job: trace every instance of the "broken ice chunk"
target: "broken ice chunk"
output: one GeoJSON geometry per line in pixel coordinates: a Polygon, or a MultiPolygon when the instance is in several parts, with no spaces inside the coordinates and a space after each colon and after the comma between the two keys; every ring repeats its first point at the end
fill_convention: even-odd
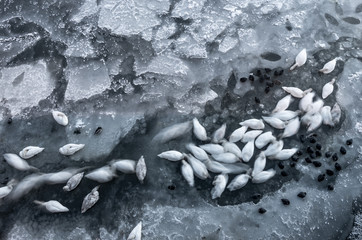
{"type": "MultiPolygon", "coordinates": [[[[76,154],[70,157],[73,160],[79,160],[90,161],[97,160],[108,155],[113,149],[134,126],[136,124],[137,120],[143,118],[143,112],[129,112],[123,108],[118,108],[116,109],[112,109],[101,111],[87,111],[80,113],[70,113],[70,117],[75,124],[72,124],[66,128],[67,142],[79,142],[84,143],[87,147],[87,151],[80,151],[76,154]],[[101,126],[102,128],[102,134],[94,135],[96,129],[101,126]],[[81,129],[81,134],[73,134],[76,129],[81,129]]],[[[128,109],[134,109],[132,106],[128,109]]]]}
{"type": "Polygon", "coordinates": [[[175,17],[182,18],[186,20],[191,18],[194,19],[199,17],[200,15],[201,17],[201,11],[203,7],[206,0],[181,0],[175,4],[175,6],[172,12],[172,16],[175,17]]]}
{"type": "Polygon", "coordinates": [[[219,47],[219,51],[223,53],[225,53],[229,51],[230,50],[235,47],[238,42],[238,39],[230,36],[226,36],[222,42],[220,43],[219,47]]]}
{"type": "Polygon", "coordinates": [[[67,66],[65,70],[65,76],[68,82],[67,91],[66,89],[65,98],[67,100],[71,100],[76,101],[81,99],[88,98],[94,95],[101,93],[109,87],[111,82],[108,75],[108,71],[106,67],[104,62],[100,61],[92,60],[85,61],[77,59],[69,58],[67,61],[67,66]]]}
{"type": "Polygon", "coordinates": [[[81,22],[85,17],[95,14],[98,11],[97,0],[85,0],[82,6],[79,8],[79,12],[72,17],[71,20],[77,23],[81,22]]]}
{"type": "Polygon", "coordinates": [[[205,42],[200,42],[195,40],[192,36],[184,34],[177,39],[178,40],[174,43],[175,45],[175,53],[176,53],[182,57],[195,58],[206,58],[207,54],[205,42]]]}
{"type": "Polygon", "coordinates": [[[148,66],[141,66],[141,64],[135,66],[135,70],[138,76],[145,73],[155,73],[164,75],[175,76],[187,75],[189,69],[185,63],[182,60],[172,56],[170,56],[161,55],[156,57],[151,60],[148,66]]]}
{"type": "Polygon", "coordinates": [[[146,29],[159,25],[161,23],[161,19],[157,16],[168,12],[170,4],[169,0],[149,0],[133,1],[129,0],[122,2],[115,0],[106,0],[101,2],[98,24],[99,28],[106,28],[111,30],[114,34],[119,35],[124,35],[126,36],[135,35],[141,32],[146,29]]]}
{"type": "Polygon", "coordinates": [[[32,64],[25,64],[14,67],[4,68],[0,71],[0,98],[5,107],[9,108],[13,116],[14,115],[19,114],[24,108],[29,107],[36,106],[40,100],[44,99],[51,94],[55,86],[54,81],[47,69],[47,64],[42,60],[41,60],[32,64]]]}

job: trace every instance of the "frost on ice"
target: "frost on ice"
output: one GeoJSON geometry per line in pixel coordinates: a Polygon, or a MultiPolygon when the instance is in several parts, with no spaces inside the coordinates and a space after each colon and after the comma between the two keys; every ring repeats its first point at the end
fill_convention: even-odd
{"type": "Polygon", "coordinates": [[[52,92],[55,86],[55,81],[48,70],[46,62],[41,60],[31,64],[24,64],[19,66],[4,68],[0,70],[0,106],[2,105],[10,110],[12,114],[16,115],[26,108],[29,107],[37,106],[40,100],[47,98],[52,92]]]}

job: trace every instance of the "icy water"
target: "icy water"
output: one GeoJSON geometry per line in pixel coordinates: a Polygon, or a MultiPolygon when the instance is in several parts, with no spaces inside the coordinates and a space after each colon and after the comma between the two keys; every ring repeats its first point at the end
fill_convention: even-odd
{"type": "MultiPolygon", "coordinates": [[[[207,1],[203,0],[154,0],[16,1],[0,0],[0,154],[17,153],[27,146],[45,147],[44,151],[27,161],[44,173],[54,173],[70,167],[102,167],[114,159],[139,159],[143,154],[148,169],[144,184],[140,183],[135,174],[121,174],[108,183],[100,184],[85,178],[73,192],[63,192],[63,184],[38,186],[19,198],[7,197],[0,202],[0,239],[126,239],[138,222],[143,221],[142,239],[362,239],[362,167],[361,163],[362,103],[362,4],[355,0],[325,1],[303,0],[296,1],[238,0],[207,1]],[[264,184],[249,183],[241,189],[231,192],[226,189],[220,197],[213,200],[210,193],[215,173],[205,180],[195,179],[195,187],[189,187],[181,172],[181,162],[172,162],[156,157],[159,153],[169,150],[187,151],[184,145],[190,142],[201,144],[190,131],[166,143],[151,141],[162,129],[197,117],[210,135],[223,124],[227,123],[226,138],[238,127],[241,121],[268,115],[282,97],[286,96],[281,86],[291,86],[303,89],[313,88],[320,97],[323,85],[336,78],[333,92],[323,103],[331,107],[337,102],[343,111],[340,122],[333,128],[323,125],[312,133],[321,147],[322,156],[311,160],[321,162],[320,168],[306,161],[308,147],[316,148],[316,143],[311,143],[304,125],[295,136],[284,139],[284,148],[298,147],[302,152],[298,159],[282,161],[267,160],[266,169],[274,168],[277,174],[264,184]],[[50,214],[34,204],[33,200],[57,200],[71,210],[66,213],[50,214]],[[100,200],[84,214],[80,212],[83,198],[98,184],[100,200]],[[68,143],[84,143],[86,147],[70,157],[59,154],[58,149],[68,143]],[[67,127],[56,124],[50,112],[55,109],[63,112],[70,118],[67,127]],[[304,47],[308,56],[306,64],[289,72],[296,56],[304,47]],[[340,57],[333,72],[323,75],[319,71],[327,61],[340,57]],[[336,153],[338,161],[324,156],[326,152],[336,153]],[[254,81],[240,79],[251,74],[255,77],[254,81]],[[290,205],[284,205],[280,199],[289,199],[290,205]],[[345,155],[340,152],[341,145],[348,151],[345,155]],[[306,192],[305,198],[298,197],[298,192],[306,192]],[[353,139],[353,145],[346,145],[347,139],[353,139]],[[263,214],[258,213],[260,207],[267,211],[263,214]],[[333,171],[333,175],[327,174],[326,169],[333,171]]],[[[0,187],[4,187],[11,178],[20,181],[33,172],[19,171],[2,161],[0,165],[0,187]]],[[[266,124],[265,132],[271,130],[277,137],[283,130],[275,130],[266,124]]],[[[288,109],[298,110],[297,98],[288,109]]],[[[259,150],[248,164],[252,167],[259,150]]],[[[236,176],[229,173],[229,182],[236,176]]]]}

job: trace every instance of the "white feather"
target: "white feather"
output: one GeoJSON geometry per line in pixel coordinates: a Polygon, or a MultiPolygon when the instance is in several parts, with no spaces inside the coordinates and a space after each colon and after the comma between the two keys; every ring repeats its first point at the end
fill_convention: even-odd
{"type": "Polygon", "coordinates": [[[263,183],[267,181],[273,177],[275,176],[276,172],[274,169],[268,169],[270,170],[263,171],[253,177],[252,180],[253,183],[263,183]]]}
{"type": "Polygon", "coordinates": [[[290,69],[291,71],[295,69],[296,67],[300,67],[300,66],[304,65],[307,59],[307,54],[306,49],[304,49],[300,52],[299,52],[295,59],[295,63],[290,69]]]}
{"type": "Polygon", "coordinates": [[[245,186],[250,178],[250,175],[246,174],[239,174],[241,175],[237,175],[230,183],[227,187],[229,191],[232,191],[237,190],[245,186]]]}
{"type": "MultiPolygon", "coordinates": [[[[209,171],[215,173],[229,173],[229,169],[222,164],[222,163],[212,160],[207,160],[209,161],[205,161],[204,163],[208,170],[209,171]]],[[[212,157],[211,159],[213,159],[212,157]]]]}
{"type": "Polygon", "coordinates": [[[311,104],[312,104],[314,96],[315,96],[315,93],[313,92],[311,92],[307,94],[300,100],[299,105],[299,109],[302,111],[306,112],[308,110],[308,106],[311,104]]]}
{"type": "Polygon", "coordinates": [[[334,77],[332,80],[324,85],[322,91],[322,98],[324,99],[328,97],[333,91],[334,89],[334,85],[333,85],[336,79],[334,77]]]}
{"type": "Polygon", "coordinates": [[[30,192],[30,191],[43,185],[44,183],[44,174],[34,174],[27,176],[18,183],[14,188],[9,195],[9,198],[13,200],[17,200],[19,199],[30,192]]]}
{"type": "Polygon", "coordinates": [[[218,144],[214,144],[210,143],[211,144],[206,144],[198,146],[210,154],[212,155],[216,154],[215,155],[219,154],[224,153],[224,149],[223,146],[222,146],[218,144]]]}
{"type": "Polygon", "coordinates": [[[244,148],[242,150],[242,160],[245,162],[249,162],[252,157],[254,153],[254,140],[253,140],[249,142],[244,146],[244,148]]]}
{"type": "Polygon", "coordinates": [[[222,142],[220,141],[224,138],[226,130],[226,124],[223,124],[222,126],[215,131],[213,135],[212,140],[213,143],[217,143],[222,142]]]}
{"type": "Polygon", "coordinates": [[[181,136],[187,133],[191,130],[192,126],[191,121],[189,121],[185,122],[176,124],[173,125],[163,129],[154,137],[152,141],[158,143],[165,143],[181,136]]]}
{"type": "Polygon", "coordinates": [[[183,159],[184,158],[184,154],[180,152],[173,150],[168,150],[170,151],[166,151],[159,154],[157,156],[161,158],[166,159],[170,161],[179,161],[183,159]]]}
{"type": "Polygon", "coordinates": [[[209,177],[209,174],[207,169],[204,163],[203,163],[191,155],[189,154],[185,156],[187,156],[187,159],[191,166],[193,170],[195,175],[199,178],[203,180],[204,180],[209,177]]]}
{"type": "Polygon", "coordinates": [[[235,163],[240,161],[240,160],[235,154],[228,152],[224,153],[218,154],[215,155],[212,155],[213,159],[219,162],[226,163],[235,163]]]}
{"type": "Polygon", "coordinates": [[[264,152],[265,156],[268,157],[274,155],[275,155],[280,152],[283,148],[284,144],[283,140],[278,140],[280,141],[275,141],[270,144],[264,152]]]}
{"type": "Polygon", "coordinates": [[[310,132],[315,130],[321,126],[323,119],[321,114],[319,113],[317,113],[311,116],[309,125],[307,131],[310,132]]]}
{"type": "Polygon", "coordinates": [[[311,115],[316,113],[320,111],[324,104],[324,101],[322,99],[318,99],[318,100],[310,104],[307,108],[307,114],[311,114],[311,115]]]}
{"type": "Polygon", "coordinates": [[[247,126],[243,126],[239,128],[232,132],[232,133],[229,138],[229,141],[232,142],[236,142],[242,139],[244,135],[248,128],[247,126]]]}
{"type": "Polygon", "coordinates": [[[286,92],[290,94],[294,97],[297,98],[301,98],[303,97],[308,93],[312,91],[312,89],[310,88],[304,91],[298,88],[294,87],[282,87],[282,89],[286,92]]]}
{"type": "Polygon", "coordinates": [[[254,176],[258,174],[264,170],[266,163],[266,157],[264,153],[265,152],[261,152],[255,161],[254,164],[253,170],[251,175],[254,176]]]}
{"type": "Polygon", "coordinates": [[[239,174],[244,173],[250,170],[250,168],[247,164],[240,162],[231,164],[223,163],[222,164],[226,169],[227,167],[227,171],[223,173],[235,174],[239,174]]]}
{"type": "Polygon", "coordinates": [[[253,140],[260,135],[263,131],[261,130],[254,130],[246,132],[241,140],[244,144],[245,143],[249,142],[253,140]]]}
{"type": "Polygon", "coordinates": [[[110,162],[110,164],[112,167],[112,168],[117,170],[123,173],[128,174],[132,174],[136,172],[136,162],[135,160],[123,159],[115,159],[110,162]]]}
{"type": "Polygon", "coordinates": [[[69,209],[61,204],[57,201],[56,200],[52,200],[45,202],[43,202],[35,200],[34,203],[38,204],[46,208],[49,212],[54,213],[68,212],[69,210],[69,209]]]}
{"type": "Polygon", "coordinates": [[[332,120],[334,124],[338,124],[340,120],[341,114],[341,109],[339,105],[337,104],[339,103],[335,103],[335,104],[332,109],[331,111],[332,119],[332,120]]]}
{"type": "Polygon", "coordinates": [[[19,152],[19,156],[24,159],[28,159],[38,154],[44,150],[45,149],[40,147],[34,146],[27,146],[29,147],[25,147],[22,151],[19,152]]]}
{"type": "Polygon", "coordinates": [[[270,156],[270,159],[282,160],[286,160],[291,158],[298,150],[297,148],[294,148],[290,149],[284,149],[282,150],[278,153],[276,155],[270,156]]]}
{"type": "Polygon", "coordinates": [[[98,193],[99,186],[95,186],[97,187],[93,188],[89,194],[87,194],[82,203],[81,209],[81,213],[84,213],[89,209],[95,205],[95,204],[99,199],[99,191],[98,193]]]}
{"type": "Polygon", "coordinates": [[[205,129],[199,122],[197,118],[194,118],[193,121],[193,132],[196,137],[197,138],[202,141],[206,141],[207,139],[207,134],[205,129]]]}
{"type": "Polygon", "coordinates": [[[59,152],[64,155],[69,156],[74,154],[78,151],[84,148],[85,145],[83,144],[71,144],[73,143],[65,145],[59,149],[59,152]]]}
{"type": "Polygon", "coordinates": [[[43,177],[45,183],[48,184],[61,184],[65,183],[75,174],[82,170],[82,169],[73,168],[69,168],[58,172],[44,174],[43,177]]]}
{"type": "Polygon", "coordinates": [[[192,167],[184,160],[182,160],[182,162],[181,171],[183,176],[189,185],[189,186],[193,187],[194,185],[194,175],[192,167]]]}
{"type": "Polygon", "coordinates": [[[277,118],[283,121],[287,121],[296,117],[300,114],[300,111],[294,111],[286,110],[284,111],[275,113],[271,115],[272,117],[277,118]]]}
{"type": "Polygon", "coordinates": [[[322,119],[323,124],[331,126],[334,126],[334,124],[332,120],[331,109],[331,107],[329,106],[325,106],[321,109],[321,113],[320,111],[323,121],[322,119]]]}
{"type": "Polygon", "coordinates": [[[206,152],[201,148],[196,146],[192,143],[188,143],[190,144],[186,144],[186,149],[190,151],[195,157],[201,161],[205,161],[208,160],[208,156],[206,152]]]}
{"type": "Polygon", "coordinates": [[[84,175],[84,172],[83,172],[76,174],[71,177],[67,182],[67,183],[63,188],[64,191],[71,191],[75,189],[80,183],[84,175]]]}
{"type": "Polygon", "coordinates": [[[85,177],[94,181],[101,183],[109,182],[110,181],[116,176],[112,167],[108,166],[104,166],[104,167],[99,168],[85,175],[85,177]]]}
{"type": "Polygon", "coordinates": [[[13,186],[12,185],[8,185],[8,186],[1,187],[0,190],[0,199],[3,199],[5,197],[13,190],[13,186]]]}
{"type": "Polygon", "coordinates": [[[228,175],[226,174],[221,174],[216,176],[215,177],[213,183],[214,186],[211,191],[212,199],[214,199],[220,197],[223,192],[224,191],[228,181],[228,175]]]}
{"type": "Polygon", "coordinates": [[[146,176],[147,172],[147,168],[144,157],[142,156],[141,156],[138,161],[136,165],[136,175],[140,182],[143,183],[144,180],[146,176]]]}
{"type": "Polygon", "coordinates": [[[285,123],[281,120],[279,118],[273,117],[266,117],[262,116],[263,120],[271,126],[277,129],[284,129],[285,127],[285,123]]]}
{"type": "Polygon", "coordinates": [[[289,106],[292,101],[292,96],[290,95],[288,95],[284,97],[280,100],[278,102],[276,106],[272,112],[274,113],[276,112],[280,112],[286,110],[289,106]]]}
{"type": "Polygon", "coordinates": [[[55,121],[59,124],[65,126],[68,124],[68,119],[66,115],[64,113],[57,111],[53,110],[55,111],[52,111],[52,114],[55,121]]]}
{"type": "Polygon", "coordinates": [[[239,147],[234,143],[225,141],[223,144],[224,150],[225,152],[229,152],[234,154],[239,158],[241,158],[241,151],[239,147]]]}
{"type": "Polygon", "coordinates": [[[246,126],[253,129],[264,129],[265,126],[262,120],[260,119],[251,119],[238,123],[242,126],[246,126]]]}
{"type": "Polygon", "coordinates": [[[141,240],[142,234],[142,222],[143,221],[139,222],[136,226],[131,232],[128,237],[127,240],[141,240]]]}
{"type": "Polygon", "coordinates": [[[318,70],[321,72],[325,74],[327,74],[333,71],[335,68],[337,60],[337,58],[334,59],[328,62],[324,65],[322,69],[318,70]]]}
{"type": "Polygon", "coordinates": [[[29,165],[25,160],[21,159],[18,155],[10,153],[7,153],[3,155],[3,156],[5,160],[8,164],[16,169],[21,171],[34,170],[38,170],[38,169],[34,167],[29,165]]]}
{"type": "Polygon", "coordinates": [[[258,136],[258,137],[255,141],[255,146],[259,149],[260,149],[266,146],[267,144],[276,140],[277,139],[273,136],[271,131],[267,131],[269,132],[266,132],[258,136]]]}
{"type": "Polygon", "coordinates": [[[300,121],[298,117],[297,118],[290,120],[286,126],[282,135],[281,138],[284,138],[289,137],[294,135],[299,131],[300,125],[300,121]]]}

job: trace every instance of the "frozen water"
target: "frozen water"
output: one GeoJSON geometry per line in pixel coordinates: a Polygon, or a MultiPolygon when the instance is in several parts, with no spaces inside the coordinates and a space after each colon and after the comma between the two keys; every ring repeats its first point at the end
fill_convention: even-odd
{"type": "Polygon", "coordinates": [[[111,83],[105,63],[102,61],[92,60],[88,60],[69,58],[67,61],[67,67],[65,70],[65,76],[68,83],[67,90],[65,94],[65,100],[71,100],[76,101],[84,98],[88,98],[94,95],[99,94],[109,88],[111,83]]]}
{"type": "MultiPolygon", "coordinates": [[[[236,0],[207,1],[131,0],[124,1],[106,0],[53,1],[0,1],[0,155],[8,152],[17,153],[28,145],[44,147],[45,151],[27,161],[44,173],[56,172],[69,167],[102,167],[113,159],[138,159],[144,155],[148,171],[144,184],[140,184],[134,174],[121,174],[109,183],[100,185],[100,201],[85,214],[79,214],[83,198],[98,184],[84,178],[75,191],[64,193],[60,185],[45,185],[31,191],[17,202],[3,201],[0,206],[0,239],[125,239],[138,221],[143,221],[143,238],[148,239],[329,239],[360,239],[361,187],[361,135],[362,131],[361,112],[362,44],[361,5],[356,1],[297,1],[277,0],[240,1],[236,0]],[[268,115],[279,99],[286,95],[280,86],[291,86],[306,89],[311,86],[320,97],[323,85],[336,76],[335,90],[325,101],[325,105],[332,107],[337,101],[342,110],[341,122],[333,128],[323,126],[315,131],[323,155],[327,150],[338,155],[338,162],[325,156],[312,159],[321,162],[320,168],[306,162],[308,142],[301,143],[301,137],[308,135],[304,126],[297,135],[285,141],[285,148],[300,147],[302,154],[297,161],[285,160],[282,170],[278,161],[268,159],[266,168],[276,168],[276,176],[264,184],[248,183],[243,189],[233,192],[226,190],[218,200],[211,200],[210,192],[214,175],[204,181],[196,179],[195,188],[190,188],[181,175],[180,164],[159,159],[156,154],[172,149],[186,152],[185,144],[192,142],[200,145],[188,131],[166,144],[154,144],[151,139],[164,128],[197,118],[206,129],[209,136],[224,123],[227,123],[226,137],[237,128],[240,121],[268,115]],[[32,201],[56,199],[70,209],[69,213],[52,215],[36,207],[32,201]],[[58,148],[68,143],[85,143],[85,148],[70,157],[59,155],[58,148]],[[288,70],[303,47],[307,49],[308,57],[305,65],[292,71],[288,70]],[[53,109],[63,111],[69,118],[69,124],[65,127],[56,123],[50,114],[53,109]],[[327,75],[319,74],[318,69],[335,57],[339,57],[335,70],[327,75]],[[332,169],[333,175],[325,174],[324,179],[318,183],[318,177],[332,169]],[[282,205],[281,198],[290,199],[290,206],[282,205]],[[308,193],[303,200],[296,195],[301,191],[308,193]],[[354,139],[351,146],[345,145],[346,139],[354,139]],[[344,155],[339,152],[341,145],[348,152],[344,155]],[[261,207],[267,210],[263,215],[257,212],[261,207]],[[341,166],[340,172],[335,167],[336,162],[341,166]]],[[[20,180],[31,173],[18,171],[3,163],[0,167],[0,184],[4,185],[12,178],[20,180]]],[[[273,130],[276,137],[280,132],[266,126],[265,131],[273,130]]],[[[296,100],[289,109],[298,109],[296,100]]]]}
{"type": "Polygon", "coordinates": [[[356,215],[354,221],[354,226],[350,234],[347,239],[350,240],[356,240],[361,238],[362,236],[362,218],[361,213],[360,213],[356,215]]]}
{"type": "Polygon", "coordinates": [[[10,232],[8,234],[8,239],[14,240],[18,240],[22,239],[27,238],[31,239],[32,236],[31,235],[25,228],[26,227],[22,226],[14,225],[10,232]]]}
{"type": "Polygon", "coordinates": [[[55,81],[48,70],[46,62],[41,60],[31,64],[27,64],[11,67],[3,68],[0,73],[0,86],[1,106],[7,108],[13,116],[22,112],[25,108],[37,106],[40,100],[47,98],[52,92],[55,86],[55,81]]]}
{"type": "Polygon", "coordinates": [[[207,0],[194,1],[196,0],[182,0],[178,2],[177,2],[172,12],[172,16],[182,18],[186,20],[189,19],[195,19],[199,17],[201,17],[201,11],[206,1],[207,0]]]}
{"type": "Polygon", "coordinates": [[[158,15],[164,14],[168,12],[169,6],[169,1],[167,0],[136,1],[132,0],[128,0],[121,3],[119,1],[111,0],[102,1],[100,8],[99,20],[98,23],[99,27],[104,28],[111,30],[115,34],[128,36],[137,34],[141,32],[146,29],[159,25],[161,21],[158,15]]]}
{"type": "Polygon", "coordinates": [[[98,9],[97,0],[85,0],[83,4],[79,9],[79,12],[73,16],[71,20],[77,23],[81,22],[84,18],[92,15],[96,13],[97,13],[98,9]]]}
{"type": "Polygon", "coordinates": [[[35,24],[29,23],[24,22],[22,18],[15,17],[13,18],[7,19],[1,22],[0,25],[0,66],[5,66],[8,62],[28,48],[33,46],[42,38],[43,32],[35,24]],[[18,32],[17,29],[19,27],[23,27],[27,30],[23,32],[18,32]]]}
{"type": "Polygon", "coordinates": [[[75,114],[71,114],[69,116],[72,120],[67,129],[67,141],[65,142],[72,143],[85,144],[85,149],[72,156],[71,159],[78,161],[80,160],[85,161],[95,161],[107,157],[109,154],[119,142],[123,138],[127,135],[138,120],[143,118],[143,112],[134,111],[130,112],[124,109],[115,109],[117,110],[100,111],[96,111],[92,113],[88,112],[75,114]],[[102,132],[99,134],[95,134],[96,130],[100,127],[102,128],[102,132]],[[79,130],[82,134],[74,134],[75,130],[79,130]]]}
{"type": "Polygon", "coordinates": [[[219,47],[219,51],[225,53],[230,50],[234,48],[238,42],[238,39],[234,37],[228,36],[226,36],[220,44],[219,47]]]}
{"type": "Polygon", "coordinates": [[[84,58],[88,57],[91,58],[96,56],[94,48],[89,40],[85,39],[80,36],[77,40],[72,41],[67,44],[68,46],[67,50],[65,51],[64,55],[68,57],[79,57],[84,58]]]}
{"type": "Polygon", "coordinates": [[[211,42],[220,34],[231,24],[232,20],[228,11],[221,11],[217,12],[215,8],[213,10],[211,6],[210,9],[205,9],[205,12],[209,13],[204,15],[200,18],[195,20],[190,26],[189,30],[196,41],[201,42],[211,42]]]}
{"type": "Polygon", "coordinates": [[[175,57],[169,56],[162,56],[162,55],[156,57],[152,59],[148,65],[149,66],[136,66],[135,72],[136,70],[137,75],[139,75],[147,73],[154,73],[162,75],[172,76],[176,77],[179,76],[183,76],[187,75],[188,70],[189,70],[186,64],[181,60],[175,57]]]}
{"type": "Polygon", "coordinates": [[[183,35],[179,37],[175,43],[175,51],[180,57],[195,58],[205,58],[207,57],[207,53],[205,44],[200,43],[196,41],[193,37],[189,35],[183,34],[183,35]]]}

